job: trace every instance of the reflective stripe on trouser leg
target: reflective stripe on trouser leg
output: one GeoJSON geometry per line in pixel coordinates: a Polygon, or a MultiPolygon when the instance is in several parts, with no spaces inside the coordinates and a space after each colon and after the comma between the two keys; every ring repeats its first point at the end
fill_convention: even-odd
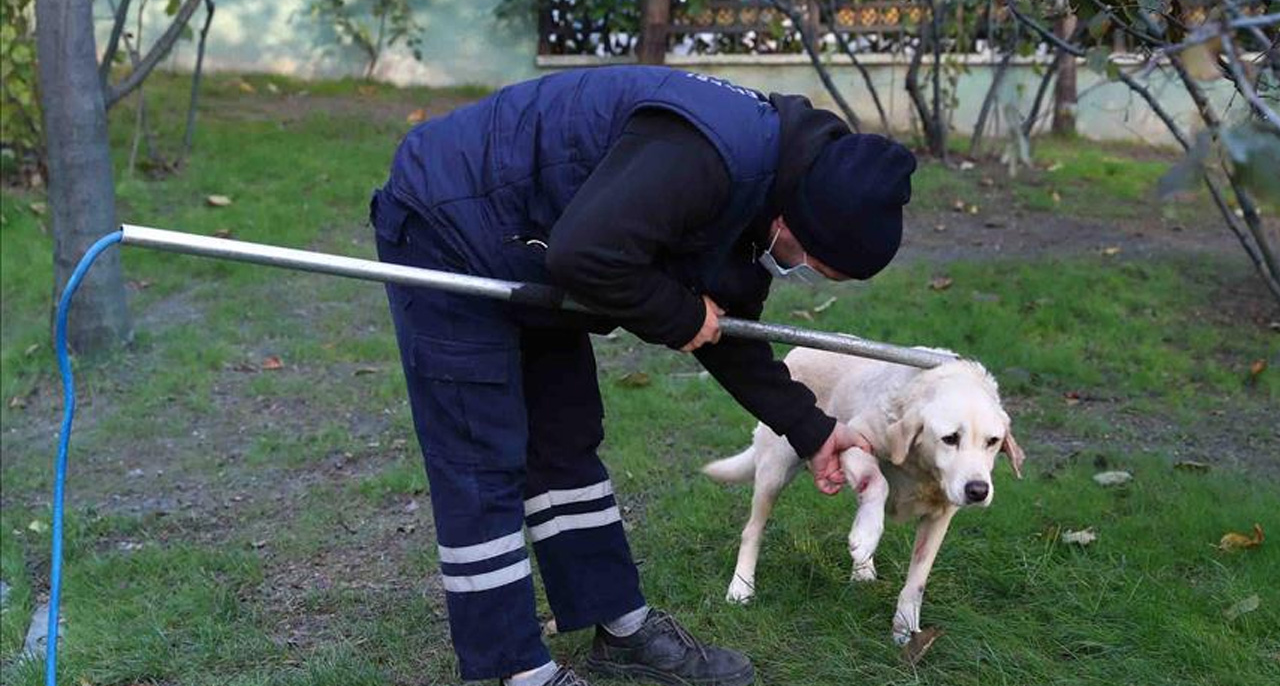
{"type": "MultiPolygon", "coordinates": [[[[426,463],[451,635],[462,678],[469,680],[491,679],[535,668],[551,660],[541,640],[528,553],[524,541],[525,454],[527,439],[517,327],[508,320],[504,310],[496,302],[428,290],[387,286],[409,393],[414,425],[426,463]]],[[[412,215],[400,242],[378,240],[379,255],[384,261],[435,268],[451,268],[439,256],[445,248],[434,243],[412,215]]]]}
{"type": "Polygon", "coordinates": [[[625,536],[611,480],[596,451],[603,437],[603,408],[598,389],[595,364],[588,335],[580,330],[525,329],[521,336],[525,396],[529,425],[528,469],[524,511],[530,539],[534,545],[549,604],[560,630],[567,631],[608,621],[644,605],[637,572],[625,536]]]}

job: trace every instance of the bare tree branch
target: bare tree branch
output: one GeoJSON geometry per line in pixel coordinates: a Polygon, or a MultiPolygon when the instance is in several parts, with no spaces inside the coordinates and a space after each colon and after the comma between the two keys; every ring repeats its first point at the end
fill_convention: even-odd
{"type": "Polygon", "coordinates": [[[131,0],[122,0],[118,6],[112,7],[115,13],[112,30],[105,48],[99,68],[100,79],[105,89],[108,82],[111,67],[118,49],[120,39],[128,14],[128,10],[131,0]]]}
{"type": "Polygon", "coordinates": [[[123,81],[113,86],[108,86],[104,95],[105,105],[108,110],[139,86],[159,63],[169,52],[180,37],[191,16],[203,0],[186,0],[179,9],[169,27],[123,81]]]}
{"type": "Polygon", "coordinates": [[[837,44],[859,72],[872,98],[880,119],[882,128],[886,136],[892,137],[891,127],[876,88],[872,80],[869,72],[857,57],[852,47],[844,36],[838,30],[834,30],[836,7],[835,0],[829,0],[827,7],[837,44]]]}
{"type": "Polygon", "coordinates": [[[821,80],[824,86],[838,106],[854,131],[860,131],[860,121],[832,80],[808,34],[803,25],[802,19],[789,1],[784,3],[779,0],[771,0],[772,5],[787,16],[798,33],[802,44],[821,80]]]}
{"type": "Polygon", "coordinates": [[[197,51],[197,56],[192,77],[192,84],[182,149],[179,162],[183,161],[189,155],[192,145],[200,84],[207,37],[216,7],[214,0],[205,0],[206,12],[205,21],[201,31],[197,51]]]}

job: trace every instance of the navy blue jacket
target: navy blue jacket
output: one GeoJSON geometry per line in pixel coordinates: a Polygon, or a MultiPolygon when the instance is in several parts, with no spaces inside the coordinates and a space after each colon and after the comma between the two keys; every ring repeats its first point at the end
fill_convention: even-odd
{"type": "MultiPolygon", "coordinates": [[[[677,347],[688,341],[701,323],[701,293],[711,294],[735,316],[759,317],[769,279],[755,263],[754,236],[744,235],[745,228],[776,212],[776,171],[807,166],[808,159],[779,159],[783,136],[777,101],[717,79],[665,68],[620,67],[566,72],[505,88],[495,95],[415,128],[400,146],[385,193],[438,226],[454,231],[463,270],[488,276],[561,283],[578,299],[616,315],[615,321],[647,340],[677,347]],[[653,148],[620,139],[639,120],[659,111],[687,126],[685,153],[666,155],[673,163],[703,165],[706,177],[723,176],[728,182],[707,195],[694,226],[675,227],[657,246],[645,230],[614,229],[608,241],[591,241],[590,227],[564,225],[566,214],[580,223],[584,215],[607,220],[606,212],[570,207],[601,198],[602,175],[608,173],[608,188],[653,184],[653,148]],[[588,266],[622,274],[641,265],[662,275],[645,274],[644,289],[611,288],[604,282],[575,278],[588,266]],[[645,149],[644,179],[628,179],[626,155],[645,149]],[[590,179],[595,183],[592,193],[577,194],[590,179]],[[666,313],[645,304],[668,303],[666,313]]],[[[835,422],[814,407],[812,394],[792,380],[766,344],[727,340],[699,351],[698,358],[749,411],[783,435],[806,457],[820,446],[835,422]]],[[[821,130],[820,139],[848,130],[833,117],[802,102],[804,129],[821,130]],[[816,112],[826,116],[819,127],[808,126],[816,112]]],[[[690,172],[668,174],[687,184],[690,172]]],[[[686,189],[672,185],[673,197],[686,189]]]]}

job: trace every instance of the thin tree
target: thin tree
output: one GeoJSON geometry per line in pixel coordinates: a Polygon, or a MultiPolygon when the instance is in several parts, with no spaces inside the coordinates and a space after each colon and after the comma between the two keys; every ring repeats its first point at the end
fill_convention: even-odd
{"type": "MultiPolygon", "coordinates": [[[[41,0],[37,4],[37,44],[49,178],[48,194],[54,243],[54,303],[58,298],[80,257],[95,240],[116,228],[116,212],[105,103],[96,57],[91,3],[75,0],[41,0]]],[[[104,253],[86,277],[73,302],[75,309],[68,328],[69,344],[77,351],[97,350],[130,339],[132,331],[126,303],[125,286],[118,251],[104,253]]]]}

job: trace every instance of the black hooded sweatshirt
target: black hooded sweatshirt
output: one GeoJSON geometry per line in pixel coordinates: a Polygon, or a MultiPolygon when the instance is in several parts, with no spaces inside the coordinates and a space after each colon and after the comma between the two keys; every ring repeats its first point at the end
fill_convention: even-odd
{"type": "MultiPolygon", "coordinates": [[[[670,111],[646,109],[632,115],[621,136],[574,197],[551,231],[546,264],[556,282],[584,303],[609,312],[612,320],[647,341],[679,348],[695,338],[706,313],[700,295],[662,270],[663,255],[684,252],[683,247],[697,242],[699,232],[720,214],[729,196],[730,182],[727,169],[717,150],[693,125],[670,111]]],[[[768,227],[820,151],[830,140],[850,133],[846,124],[830,112],[813,108],[805,97],[773,94],[769,98],[780,114],[780,156],[777,174],[764,209],[737,240],[713,291],[706,293],[732,317],[759,319],[772,278],[757,262],[769,239],[768,227]]],[[[702,346],[693,354],[742,407],[779,434],[805,459],[814,455],[833,431],[835,420],[816,407],[814,394],[793,379],[766,342],[723,337],[718,344],[702,346]]]]}

